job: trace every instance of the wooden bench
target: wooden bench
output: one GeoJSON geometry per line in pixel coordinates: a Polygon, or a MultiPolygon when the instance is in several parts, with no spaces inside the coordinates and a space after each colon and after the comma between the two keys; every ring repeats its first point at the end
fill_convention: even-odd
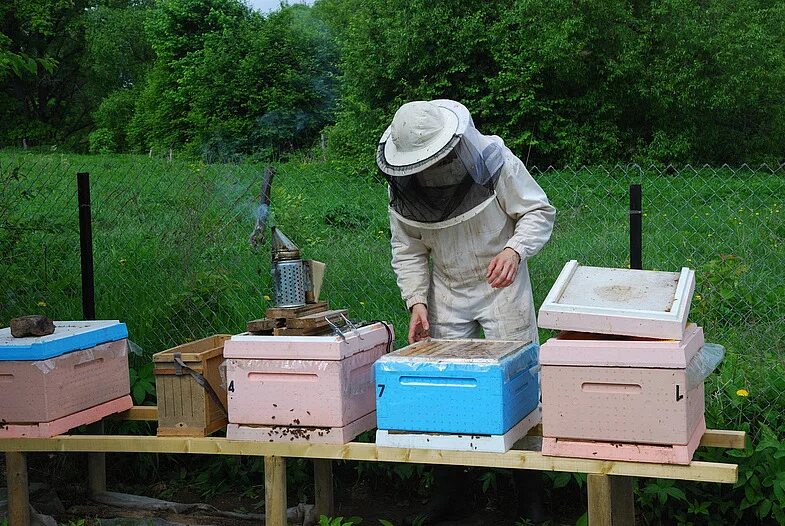
{"type": "MultiPolygon", "coordinates": [[[[314,459],[316,506],[320,514],[333,515],[333,499],[332,460],[345,460],[439,464],[584,473],[588,474],[588,501],[590,526],[623,525],[634,524],[633,476],[734,484],[738,477],[738,466],[734,464],[694,461],[689,465],[673,465],[579,459],[543,456],[538,450],[539,426],[514,449],[502,454],[492,453],[386,448],[378,448],[375,444],[354,442],[343,445],[280,443],[239,441],[218,437],[167,437],[145,436],[69,435],[43,438],[0,439],[0,451],[6,452],[10,526],[27,526],[29,522],[26,452],[90,452],[90,491],[105,491],[104,454],[109,452],[120,453],[171,453],[222,455],[263,456],[265,468],[265,509],[267,526],[286,526],[286,457],[314,459]]],[[[701,441],[701,446],[738,449],[745,448],[745,432],[708,430],[701,441]]],[[[156,407],[136,407],[115,417],[119,419],[156,421],[157,415],[156,407]]]]}

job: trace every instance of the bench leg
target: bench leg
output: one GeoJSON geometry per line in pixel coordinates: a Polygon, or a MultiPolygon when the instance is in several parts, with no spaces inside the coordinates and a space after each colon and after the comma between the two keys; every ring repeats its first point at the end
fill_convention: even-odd
{"type": "Polygon", "coordinates": [[[332,460],[323,459],[314,459],[315,504],[317,513],[329,517],[334,516],[333,472],[332,460]]]}
{"type": "MultiPolygon", "coordinates": [[[[106,464],[105,453],[88,453],[88,484],[90,496],[107,491],[106,474],[106,464]]],[[[89,432],[96,435],[100,435],[104,433],[104,425],[102,420],[88,426],[89,432]]]]}
{"type": "Polygon", "coordinates": [[[632,477],[590,474],[587,481],[588,489],[588,518],[589,526],[631,526],[635,524],[635,516],[632,477]]]}
{"type": "Polygon", "coordinates": [[[28,476],[26,454],[22,452],[6,452],[6,461],[8,496],[8,512],[9,526],[30,526],[29,492],[28,487],[28,476]]]}
{"type": "Polygon", "coordinates": [[[264,457],[265,495],[265,526],[287,526],[287,508],[286,459],[281,457],[264,457]]]}

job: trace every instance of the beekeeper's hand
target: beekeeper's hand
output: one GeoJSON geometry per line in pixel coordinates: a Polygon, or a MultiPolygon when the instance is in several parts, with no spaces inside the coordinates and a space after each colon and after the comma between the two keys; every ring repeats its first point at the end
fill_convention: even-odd
{"type": "Polygon", "coordinates": [[[487,269],[486,278],[489,284],[494,288],[503,288],[508,286],[514,282],[517,275],[521,257],[516,251],[508,247],[504,249],[492,259],[487,269]]]}
{"type": "Polygon", "coordinates": [[[409,328],[408,340],[409,344],[417,342],[430,337],[427,306],[421,303],[413,304],[411,311],[411,318],[409,328]]]}

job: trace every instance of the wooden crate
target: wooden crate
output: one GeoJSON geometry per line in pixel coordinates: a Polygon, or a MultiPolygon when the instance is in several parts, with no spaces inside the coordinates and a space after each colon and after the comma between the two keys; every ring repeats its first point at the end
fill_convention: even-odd
{"type": "Polygon", "coordinates": [[[223,360],[223,344],[231,336],[220,334],[181,345],[154,355],[158,413],[158,436],[206,436],[226,426],[228,422],[225,410],[227,402],[225,389],[221,385],[221,380],[219,368],[223,360]],[[217,404],[207,390],[194,379],[192,372],[203,377],[220,399],[221,407],[217,404]],[[176,352],[188,368],[178,368],[175,359],[176,352]]]}

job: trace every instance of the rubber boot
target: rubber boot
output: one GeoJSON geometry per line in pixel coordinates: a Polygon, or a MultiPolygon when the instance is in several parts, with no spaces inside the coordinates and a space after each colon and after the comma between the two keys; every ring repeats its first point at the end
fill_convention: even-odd
{"type": "Polygon", "coordinates": [[[513,477],[517,491],[518,497],[518,515],[530,521],[535,524],[543,524],[548,518],[544,503],[544,489],[541,472],[536,471],[517,469],[513,471],[513,477]]]}
{"type": "Polygon", "coordinates": [[[454,519],[461,514],[468,511],[465,506],[466,500],[463,496],[470,479],[462,466],[433,466],[433,485],[431,497],[423,510],[404,519],[404,526],[410,526],[414,524],[433,525],[448,519],[454,519]]]}

